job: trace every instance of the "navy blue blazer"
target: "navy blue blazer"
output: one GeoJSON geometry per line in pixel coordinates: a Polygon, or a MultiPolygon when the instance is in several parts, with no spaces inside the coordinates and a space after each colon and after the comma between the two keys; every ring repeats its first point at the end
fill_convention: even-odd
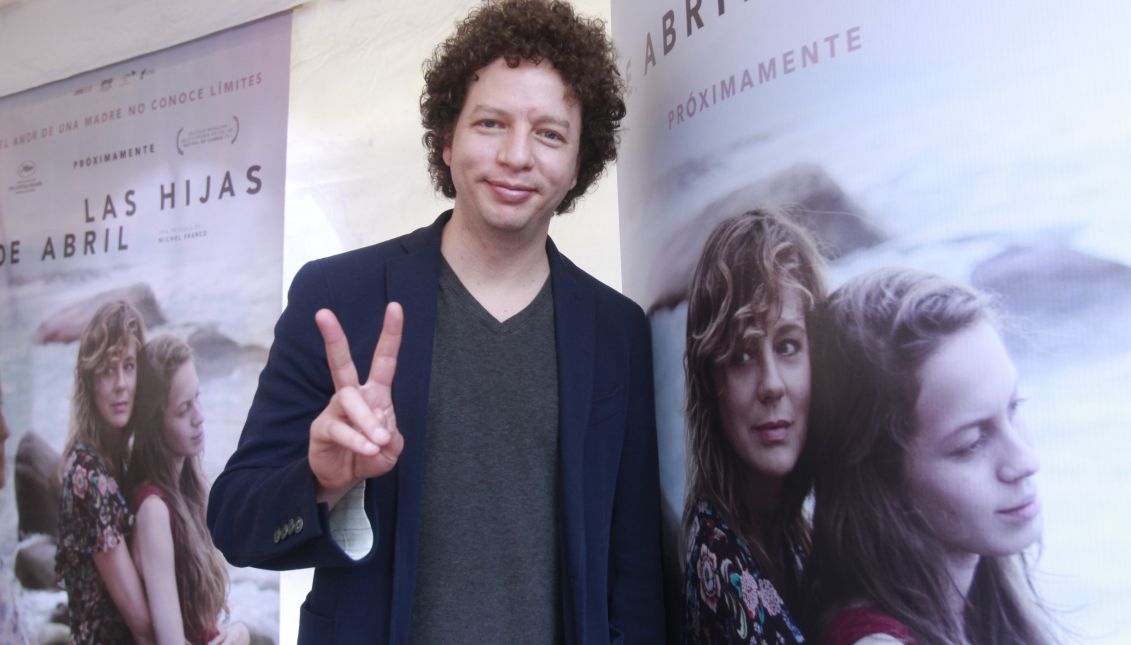
{"type": "MultiPolygon", "coordinates": [[[[301,609],[299,643],[406,643],[414,591],[429,385],[440,260],[440,237],[450,211],[430,226],[390,241],[308,263],[296,274],[238,446],[211,490],[207,515],[214,542],[232,564],[273,569],[316,568],[312,589],[301,609]],[[365,509],[375,530],[373,550],[362,560],[352,561],[330,537],[328,506],[316,503],[314,478],[307,461],[308,429],[334,392],[314,313],[325,306],[336,313],[348,337],[359,374],[367,374],[388,301],[401,302],[405,312],[405,326],[393,388],[394,405],[405,448],[394,471],[366,483],[365,509]]],[[[560,421],[560,555],[563,623],[567,643],[664,643],[658,471],[649,326],[639,306],[577,268],[548,242],[558,358],[560,421]]]]}

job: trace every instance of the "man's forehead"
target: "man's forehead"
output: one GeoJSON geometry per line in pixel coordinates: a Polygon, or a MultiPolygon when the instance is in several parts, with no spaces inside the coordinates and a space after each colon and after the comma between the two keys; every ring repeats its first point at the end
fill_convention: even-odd
{"type": "MultiPolygon", "coordinates": [[[[474,87],[483,81],[484,77],[490,75],[495,79],[506,76],[508,81],[514,83],[521,83],[530,86],[547,83],[551,77],[562,89],[561,100],[570,105],[577,104],[578,100],[573,89],[550,60],[542,59],[536,62],[530,59],[520,58],[516,60],[501,56],[475,71],[469,80],[466,94],[470,95],[474,87]],[[526,73],[532,71],[536,73],[526,73]]],[[[465,108],[467,99],[465,95],[465,108]]]]}

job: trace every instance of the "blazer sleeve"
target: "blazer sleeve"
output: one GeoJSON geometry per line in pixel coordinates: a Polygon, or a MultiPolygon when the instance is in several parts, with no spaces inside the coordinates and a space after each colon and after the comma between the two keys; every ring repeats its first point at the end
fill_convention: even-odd
{"type": "Polygon", "coordinates": [[[661,556],[661,520],[650,328],[642,311],[633,304],[629,329],[631,351],[627,421],[615,495],[610,551],[609,594],[609,624],[623,635],[625,643],[665,643],[665,621],[661,556]]]}
{"type": "Polygon", "coordinates": [[[376,514],[371,496],[367,496],[366,513],[374,530],[374,546],[360,561],[350,558],[331,538],[328,506],[316,502],[316,483],[307,458],[310,424],[325,407],[334,393],[321,336],[314,322],[314,314],[320,307],[334,308],[325,269],[318,261],[306,264],[293,279],[286,308],[275,326],[275,337],[236,450],[211,489],[207,511],[208,525],[216,546],[232,564],[278,570],[328,566],[347,566],[368,560],[377,546],[376,514]]]}

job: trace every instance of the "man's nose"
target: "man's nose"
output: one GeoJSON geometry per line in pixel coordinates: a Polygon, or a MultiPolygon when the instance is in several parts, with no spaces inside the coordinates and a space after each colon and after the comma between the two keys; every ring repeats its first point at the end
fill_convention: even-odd
{"type": "Polygon", "coordinates": [[[508,130],[499,153],[499,162],[512,168],[525,168],[529,166],[532,160],[530,136],[529,128],[515,127],[508,130]]]}

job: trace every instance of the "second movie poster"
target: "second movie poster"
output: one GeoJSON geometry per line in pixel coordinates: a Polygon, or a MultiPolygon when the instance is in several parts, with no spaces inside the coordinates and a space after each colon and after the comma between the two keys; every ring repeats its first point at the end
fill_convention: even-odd
{"type": "MultiPolygon", "coordinates": [[[[710,235],[723,220],[753,209],[780,210],[813,234],[828,260],[829,289],[880,266],[924,270],[987,295],[999,311],[1003,339],[1019,377],[1015,404],[1028,424],[1027,495],[1012,519],[1034,515],[1038,493],[1044,530],[1026,551],[1036,592],[1047,607],[1059,639],[1120,643],[1131,637],[1131,586],[1126,583],[1122,492],[1130,482],[1123,457],[1129,448],[1126,393],[1131,387],[1131,186],[1131,71],[1122,63],[1131,12],[1117,1],[1090,3],[1087,11],[1056,2],[840,2],[613,0],[613,29],[630,95],[618,168],[624,289],[648,312],[652,327],[665,534],[673,615],[682,615],[686,594],[700,593],[707,604],[722,603],[730,584],[739,598],[745,588],[742,576],[717,581],[724,591],[687,588],[687,544],[683,542],[688,464],[687,320],[692,274],[710,235]]],[[[989,378],[977,355],[963,385],[976,393],[989,378]]],[[[714,390],[717,406],[729,396],[714,390]]]]}
{"type": "Polygon", "coordinates": [[[118,642],[135,626],[148,607],[159,634],[170,614],[151,592],[175,576],[182,632],[195,643],[239,625],[257,642],[278,640],[278,577],[275,573],[229,567],[214,550],[199,515],[209,486],[235,448],[281,305],[284,197],[291,21],[287,13],[0,99],[0,404],[11,436],[0,450],[8,469],[0,491],[0,557],[3,561],[4,622],[18,615],[21,630],[31,642],[63,638],[69,631],[89,642],[118,642]],[[137,512],[152,493],[166,501],[176,563],[161,560],[139,535],[162,535],[137,512]],[[148,595],[112,600],[106,589],[124,587],[122,570],[108,583],[107,554],[124,554],[148,595]]]}

